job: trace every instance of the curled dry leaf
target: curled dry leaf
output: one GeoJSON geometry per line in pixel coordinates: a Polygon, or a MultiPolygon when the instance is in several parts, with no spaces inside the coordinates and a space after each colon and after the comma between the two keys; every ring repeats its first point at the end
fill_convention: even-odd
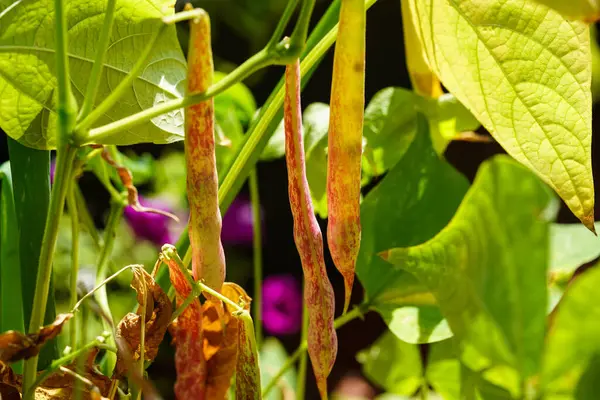
{"type": "MultiPolygon", "coordinates": [[[[171,320],[172,306],[167,295],[147,272],[142,267],[134,267],[131,286],[137,293],[137,299],[139,306],[136,313],[129,313],[118,323],[116,335],[118,340],[123,339],[127,345],[132,358],[135,362],[140,359],[141,355],[140,337],[141,333],[142,315],[145,306],[145,330],[144,359],[151,361],[155,358],[162,340],[171,320]]],[[[119,350],[115,372],[117,378],[125,375],[128,363],[124,362],[124,354],[119,350]]]]}
{"type": "MultiPolygon", "coordinates": [[[[58,371],[50,375],[47,379],[43,381],[42,385],[36,388],[34,398],[37,400],[65,400],[74,398],[74,391],[76,378],[74,372],[76,368],[75,362],[65,367],[63,371],[58,371]]],[[[80,378],[83,378],[88,382],[82,386],[82,400],[108,400],[108,394],[111,388],[112,382],[109,378],[103,375],[94,367],[93,363],[98,350],[93,349],[79,374],[80,378]]],[[[8,364],[0,361],[0,399],[5,400],[20,399],[22,387],[22,376],[14,373],[8,364]]]]}
{"type": "Polygon", "coordinates": [[[252,319],[248,310],[245,310],[238,315],[239,320],[238,335],[238,356],[236,368],[236,400],[261,400],[261,395],[260,369],[258,362],[258,352],[254,332],[254,327],[252,319]]]}
{"type": "Polygon", "coordinates": [[[0,362],[12,363],[24,359],[28,359],[38,354],[43,346],[47,341],[55,338],[60,333],[65,322],[72,318],[73,314],[68,313],[58,315],[53,323],[41,328],[39,332],[26,334],[13,330],[0,334],[0,362]]]}
{"type": "Polygon", "coordinates": [[[108,164],[115,168],[120,178],[128,193],[128,203],[135,211],[151,213],[163,215],[174,220],[174,221],[179,222],[179,218],[173,214],[162,210],[142,206],[139,201],[138,191],[133,184],[133,177],[131,172],[124,166],[116,162],[111,156],[107,149],[103,147],[102,157],[108,164]]]}

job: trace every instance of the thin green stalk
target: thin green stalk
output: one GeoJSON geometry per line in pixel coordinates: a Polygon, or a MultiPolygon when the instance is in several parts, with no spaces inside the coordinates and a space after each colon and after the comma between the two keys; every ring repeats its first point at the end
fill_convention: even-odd
{"type": "Polygon", "coordinates": [[[269,48],[274,48],[279,42],[293,14],[297,4],[299,0],[288,0],[286,7],[266,47],[269,48]]]}
{"type": "MultiPolygon", "coordinates": [[[[308,354],[303,351],[300,357],[298,370],[296,390],[297,398],[301,399],[305,398],[305,391],[306,379],[308,360],[308,354]]],[[[308,338],[308,309],[306,303],[304,303],[303,306],[302,322],[301,339],[301,343],[307,342],[308,338]]]]}
{"type": "MultiPolygon", "coordinates": [[[[262,396],[264,399],[277,384],[279,380],[289,368],[293,366],[300,357],[308,349],[308,344],[306,340],[304,340],[292,355],[287,360],[277,373],[273,376],[262,392],[262,396]]],[[[334,322],[335,329],[339,329],[347,323],[357,318],[362,317],[364,313],[368,310],[368,306],[366,304],[362,304],[358,307],[337,318],[334,322]]]]}
{"type": "Polygon", "coordinates": [[[302,22],[296,25],[292,34],[291,46],[300,46],[300,55],[305,45],[308,34],[309,27],[310,23],[310,18],[312,14],[315,4],[315,0],[303,0],[302,6],[298,20],[302,22]]]}
{"type": "MultiPolygon", "coordinates": [[[[71,231],[72,235],[71,246],[71,265],[70,288],[70,298],[69,307],[73,308],[77,302],[77,284],[79,265],[79,224],[78,209],[75,196],[76,178],[72,176],[66,200],[71,220],[71,231]]],[[[77,348],[77,329],[74,328],[74,324],[72,322],[70,332],[70,344],[72,348],[77,348]]]]}
{"type": "Polygon", "coordinates": [[[256,169],[253,169],[249,177],[250,199],[251,199],[253,220],[253,243],[254,289],[253,309],[255,324],[255,339],[259,349],[262,344],[262,278],[262,244],[261,221],[259,187],[258,178],[256,169]]]}
{"type": "Polygon", "coordinates": [[[167,26],[163,24],[157,31],[155,31],[149,41],[131,70],[127,75],[111,93],[108,97],[107,97],[91,112],[80,122],[76,125],[75,130],[76,134],[75,139],[79,144],[87,138],[86,130],[116,104],[130,86],[134,79],[136,79],[145,65],[148,58],[151,55],[157,41],[167,26]]]}
{"type": "Polygon", "coordinates": [[[102,70],[103,68],[109,41],[113,26],[116,0],[107,0],[106,10],[105,11],[103,24],[99,38],[94,62],[88,81],[84,98],[78,117],[78,121],[85,119],[91,111],[94,105],[99,87],[102,70]]]}
{"type": "Polygon", "coordinates": [[[195,9],[179,12],[172,15],[163,17],[163,22],[167,25],[172,25],[184,21],[197,18],[201,16],[205,11],[200,8],[193,8],[195,9]]]}
{"type": "Polygon", "coordinates": [[[90,214],[86,204],[85,199],[78,184],[76,184],[74,188],[74,194],[76,201],[78,209],[78,215],[81,223],[85,229],[91,236],[95,246],[100,249],[102,245],[100,236],[95,226],[93,219],[90,214]]]}
{"type": "MultiPolygon", "coordinates": [[[[45,231],[43,237],[36,283],[36,288],[29,327],[29,332],[33,333],[38,331],[42,325],[48,298],[53,259],[58,233],[58,227],[63,211],[66,195],[70,181],[72,167],[76,153],[76,149],[67,144],[58,150],[54,186],[52,187],[50,204],[45,226],[45,231]]],[[[25,361],[23,379],[23,389],[24,395],[28,393],[29,388],[35,379],[37,370],[38,357],[35,356],[25,361]]]]}
{"type": "MultiPolygon", "coordinates": [[[[117,229],[122,218],[125,205],[121,200],[121,202],[112,200],[109,216],[104,234],[104,243],[97,263],[96,286],[99,286],[106,278],[110,258],[114,245],[117,229]]],[[[106,318],[102,318],[103,329],[110,332],[114,332],[114,324],[107,296],[106,286],[102,285],[95,293],[95,298],[106,318]]],[[[107,375],[114,367],[116,363],[116,355],[108,353],[103,359],[102,366],[107,375]]],[[[116,346],[114,335],[107,338],[108,344],[116,346]]]]}

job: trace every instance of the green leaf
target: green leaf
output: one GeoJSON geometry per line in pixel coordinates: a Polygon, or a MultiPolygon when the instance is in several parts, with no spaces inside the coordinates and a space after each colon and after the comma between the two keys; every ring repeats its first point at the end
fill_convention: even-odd
{"type": "Polygon", "coordinates": [[[427,380],[434,390],[442,396],[446,400],[459,400],[461,388],[461,366],[453,339],[446,340],[431,344],[429,348],[429,353],[427,361],[426,376],[427,380]]]}
{"type": "Polygon", "coordinates": [[[407,272],[396,269],[376,254],[391,247],[416,245],[430,239],[446,225],[452,217],[468,187],[466,179],[445,162],[440,159],[432,147],[426,120],[421,114],[417,119],[417,133],[405,155],[389,172],[385,177],[365,198],[361,205],[362,240],[357,263],[357,275],[365,289],[367,304],[380,313],[395,335],[408,342],[417,343],[443,340],[451,334],[436,305],[433,297],[426,288],[407,272]]]}
{"type": "MultiPolygon", "coordinates": [[[[568,274],[570,276],[580,266],[597,258],[600,254],[600,239],[586,229],[580,224],[552,224],[550,231],[551,242],[550,247],[551,251],[550,256],[550,271],[554,273],[568,274]]],[[[596,227],[600,229],[600,222],[596,222],[596,227]]]]}
{"type": "Polygon", "coordinates": [[[532,174],[505,156],[499,156],[482,164],[475,181],[449,225],[432,239],[423,244],[407,248],[395,248],[381,255],[395,266],[414,274],[434,295],[455,336],[460,340],[472,345],[476,351],[491,361],[492,365],[507,365],[516,368],[524,379],[538,370],[541,357],[546,321],[546,275],[548,260],[548,218],[546,210],[553,199],[546,187],[532,174]]]}
{"type": "Polygon", "coordinates": [[[420,352],[418,346],[414,344],[410,344],[400,340],[396,336],[387,330],[372,346],[367,349],[362,351],[357,355],[357,359],[362,365],[362,371],[366,377],[388,392],[400,395],[410,395],[416,392],[421,385],[423,372],[420,352]]]}
{"type": "MultiPolygon", "coordinates": [[[[27,278],[21,280],[23,304],[23,311],[25,326],[28,327],[31,315],[41,248],[50,199],[50,152],[28,148],[8,137],[8,146],[11,168],[17,225],[19,238],[19,254],[21,265],[21,276],[27,278]]],[[[42,349],[40,353],[38,368],[43,369],[59,356],[56,340],[51,340],[42,349]]],[[[44,324],[51,324],[55,319],[56,314],[53,278],[51,276],[49,295],[44,320],[44,324]]]]}
{"type": "MultiPolygon", "coordinates": [[[[54,13],[52,0],[0,0],[0,96],[3,100],[0,109],[0,126],[11,137],[30,147],[41,149],[55,148],[56,116],[56,82],[54,40],[54,13]]],[[[117,0],[115,18],[97,98],[97,104],[111,92],[132,68],[140,51],[147,43],[152,34],[163,24],[162,17],[173,12],[173,2],[169,0],[128,1],[117,0]]],[[[181,84],[185,79],[186,63],[177,40],[175,26],[169,26],[158,40],[141,74],[133,83],[122,99],[99,120],[97,124],[105,124],[182,95],[181,84]]],[[[84,2],[66,2],[69,46],[68,50],[73,90],[78,103],[82,102],[95,56],[97,39],[102,26],[106,1],[91,0],[84,2]]],[[[144,142],[167,143],[183,139],[183,110],[176,110],[107,139],[107,143],[122,145],[144,142]]]]}
{"type": "Polygon", "coordinates": [[[570,1],[562,0],[534,0],[539,3],[551,8],[559,12],[570,19],[576,19],[591,23],[596,22],[600,17],[600,2],[597,0],[574,0],[570,1]]]}
{"type": "Polygon", "coordinates": [[[543,389],[549,392],[561,385],[561,378],[573,383],[575,383],[594,355],[600,355],[600,301],[598,289],[600,282],[600,268],[596,266],[580,274],[572,281],[557,308],[546,339],[546,344],[542,378],[543,389]]]}
{"type": "MultiPolygon", "coordinates": [[[[288,359],[288,355],[282,344],[275,338],[269,336],[262,344],[259,356],[259,362],[261,378],[261,383],[263,390],[288,359]]],[[[290,367],[283,375],[280,379],[278,385],[269,394],[264,400],[277,400],[285,398],[295,398],[296,388],[296,372],[294,367],[290,367]]]]}
{"type": "Polygon", "coordinates": [[[591,74],[590,31],[583,22],[570,22],[556,12],[537,5],[529,0],[411,0],[411,10],[430,64],[445,86],[472,112],[509,154],[532,170],[553,188],[561,196],[572,211],[588,228],[593,229],[594,192],[591,163],[591,74]]]}
{"type": "Polygon", "coordinates": [[[462,131],[471,131],[479,128],[479,123],[467,109],[451,94],[445,94],[436,99],[421,96],[411,91],[401,88],[390,87],[382,90],[374,95],[365,110],[364,135],[366,142],[363,155],[363,175],[370,177],[381,175],[396,164],[403,156],[411,144],[417,129],[417,113],[421,112],[426,116],[429,122],[434,147],[438,153],[442,154],[449,141],[462,131]]]}
{"type": "MultiPolygon", "coordinates": [[[[5,162],[0,168],[1,191],[0,196],[0,317],[0,332],[11,330],[25,332],[24,323],[21,284],[21,268],[19,252],[19,242],[18,227],[14,204],[12,178],[9,162],[5,162]]],[[[22,373],[22,361],[11,365],[15,373],[22,373]]]]}

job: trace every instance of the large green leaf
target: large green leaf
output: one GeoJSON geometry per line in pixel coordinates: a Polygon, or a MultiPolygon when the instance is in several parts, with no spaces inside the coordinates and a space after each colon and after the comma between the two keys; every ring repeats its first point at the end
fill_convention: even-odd
{"type": "Polygon", "coordinates": [[[534,0],[540,3],[554,9],[569,18],[582,20],[589,23],[597,21],[600,17],[600,2],[597,0],[572,0],[568,1],[564,0],[534,0]]]}
{"type": "Polygon", "coordinates": [[[544,362],[542,381],[545,390],[551,392],[558,389],[566,382],[570,383],[571,390],[592,358],[600,354],[600,293],[597,289],[600,285],[600,269],[596,266],[576,277],[567,290],[556,311],[548,334],[544,362]]]}
{"type": "Polygon", "coordinates": [[[391,393],[402,395],[413,395],[422,384],[423,378],[422,364],[420,352],[418,346],[414,344],[410,344],[400,340],[394,335],[391,332],[387,331],[370,347],[357,355],[357,359],[362,365],[362,369],[365,376],[382,388],[391,393]]]}
{"type": "MultiPolygon", "coordinates": [[[[13,195],[12,178],[9,161],[0,166],[1,191],[0,196],[0,332],[11,330],[24,331],[24,324],[21,285],[21,280],[18,227],[14,205],[13,195]]],[[[21,374],[22,363],[20,362],[12,365],[14,371],[21,374]]]]}
{"type": "MultiPolygon", "coordinates": [[[[54,41],[54,13],[52,0],[0,0],[0,119],[0,126],[10,136],[31,147],[42,149],[55,148],[56,112],[56,81],[54,41]]],[[[160,17],[173,12],[173,0],[117,0],[115,20],[106,56],[97,102],[106,98],[132,68],[139,54],[155,31],[163,24],[160,17]]],[[[96,124],[108,123],[157,104],[182,95],[180,85],[186,77],[186,63],[177,40],[175,26],[166,29],[156,43],[146,64],[118,104],[106,113],[96,124]]],[[[99,34],[102,26],[106,1],[91,0],[84,3],[75,1],[66,2],[69,46],[68,50],[73,91],[80,104],[83,99],[95,55],[99,34]]],[[[144,142],[166,143],[183,139],[183,116],[181,110],[176,110],[107,139],[107,143],[123,145],[144,142]]]]}
{"type": "Polygon", "coordinates": [[[594,192],[591,163],[591,74],[590,31],[585,23],[568,21],[558,13],[528,0],[411,0],[411,10],[430,63],[444,85],[473,113],[510,155],[531,169],[558,192],[572,211],[588,228],[593,229],[594,192]]]}
{"type": "MultiPolygon", "coordinates": [[[[550,247],[551,251],[550,264],[550,271],[554,273],[563,273],[571,275],[578,267],[597,258],[600,254],[600,239],[579,224],[552,224],[550,229],[551,237],[550,247]]],[[[600,221],[594,225],[600,229],[600,221]]]]}
{"type": "MultiPolygon", "coordinates": [[[[36,286],[36,279],[47,214],[49,209],[50,195],[50,151],[31,149],[8,137],[8,147],[11,167],[17,226],[17,232],[19,236],[19,254],[21,265],[21,276],[25,278],[21,280],[23,303],[23,310],[25,325],[28,329],[36,286]]],[[[50,340],[42,349],[40,353],[38,367],[43,369],[59,356],[56,340],[50,340]]],[[[53,277],[51,277],[48,299],[44,320],[46,324],[52,323],[56,317],[53,277]]]]}
{"type": "Polygon", "coordinates": [[[405,155],[389,172],[385,177],[365,198],[361,205],[362,240],[357,263],[357,274],[366,292],[367,301],[371,307],[380,313],[391,329],[399,338],[412,343],[443,340],[451,335],[447,325],[440,313],[433,297],[411,274],[398,270],[380,258],[377,253],[392,247],[420,244],[431,238],[447,224],[456,210],[468,186],[466,179],[445,162],[440,160],[432,146],[425,118],[420,114],[417,119],[417,133],[405,155]]]}
{"type": "Polygon", "coordinates": [[[553,199],[547,187],[524,168],[505,156],[499,156],[482,164],[473,185],[449,225],[431,240],[423,244],[407,248],[395,248],[381,255],[396,266],[414,274],[434,295],[455,336],[471,346],[479,353],[490,360],[492,365],[508,365],[518,369],[523,379],[535,373],[540,363],[546,322],[546,274],[548,259],[548,208],[553,199]]]}

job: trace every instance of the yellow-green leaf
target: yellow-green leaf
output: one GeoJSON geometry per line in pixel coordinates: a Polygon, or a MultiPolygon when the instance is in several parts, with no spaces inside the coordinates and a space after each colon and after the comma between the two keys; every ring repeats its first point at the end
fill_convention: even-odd
{"type": "Polygon", "coordinates": [[[569,18],[581,20],[590,23],[597,22],[600,18],[600,2],[596,0],[534,0],[540,3],[554,9],[569,18]]]}
{"type": "Polygon", "coordinates": [[[591,64],[589,28],[585,23],[567,20],[561,14],[529,0],[410,0],[411,12],[427,54],[429,64],[445,86],[478,118],[510,155],[531,169],[558,192],[572,211],[589,229],[593,230],[594,193],[591,164],[591,64]]]}

